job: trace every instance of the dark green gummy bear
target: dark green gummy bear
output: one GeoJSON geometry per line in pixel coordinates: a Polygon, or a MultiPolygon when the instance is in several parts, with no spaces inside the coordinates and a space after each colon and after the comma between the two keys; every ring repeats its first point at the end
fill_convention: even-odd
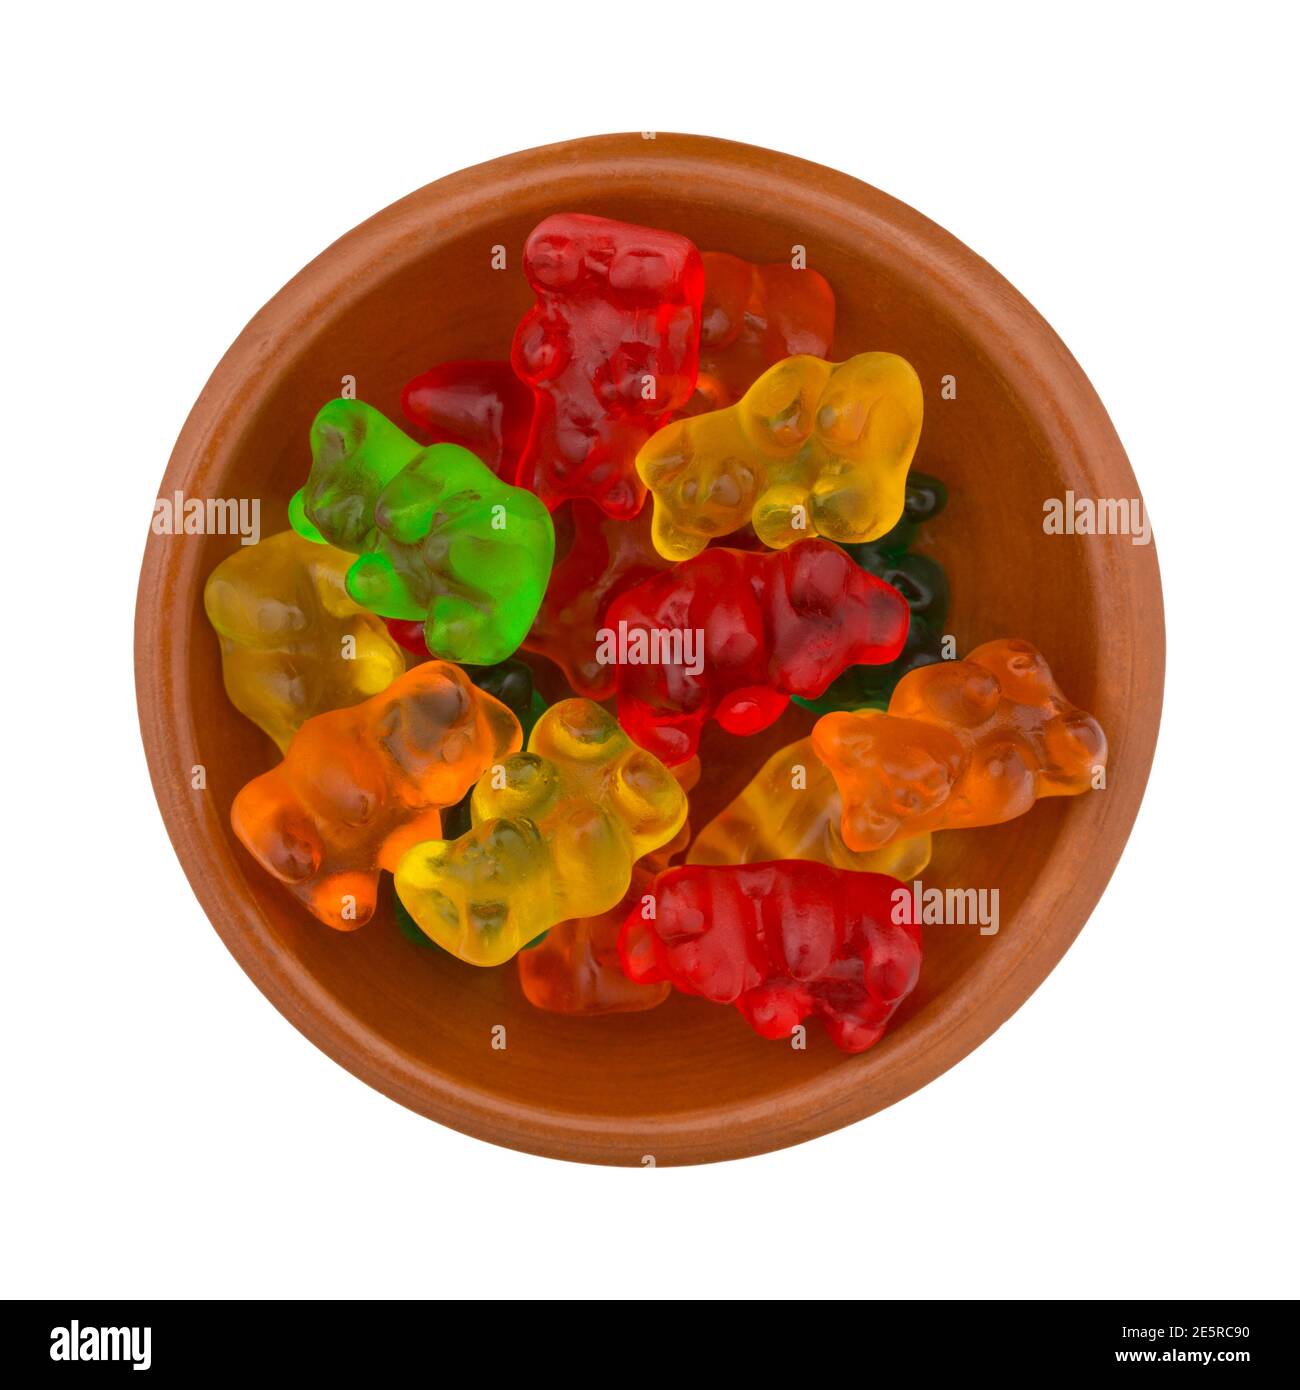
{"type": "Polygon", "coordinates": [[[491,666],[465,668],[465,673],[478,688],[493,696],[507,706],[520,722],[524,747],[534,726],[547,707],[545,700],[536,689],[532,670],[526,663],[512,658],[491,666]]]}
{"type": "Polygon", "coordinates": [[[794,698],[794,702],[818,714],[869,707],[885,709],[896,685],[907,672],[942,659],[942,637],[950,596],[946,572],[932,557],[910,553],[921,525],[937,516],[947,504],[947,487],[938,479],[922,473],[911,473],[907,482],[903,515],[892,531],[872,542],[848,544],[843,547],[860,566],[896,588],[909,605],[909,631],[901,654],[894,662],[879,666],[856,666],[844,671],[818,699],[794,698]]]}
{"type": "Polygon", "coordinates": [[[910,671],[942,659],[942,633],[932,628],[924,618],[913,614],[902,653],[894,662],[880,666],[858,665],[845,670],[817,700],[794,697],[795,702],[819,715],[836,711],[872,708],[886,709],[897,683],[910,671]]]}

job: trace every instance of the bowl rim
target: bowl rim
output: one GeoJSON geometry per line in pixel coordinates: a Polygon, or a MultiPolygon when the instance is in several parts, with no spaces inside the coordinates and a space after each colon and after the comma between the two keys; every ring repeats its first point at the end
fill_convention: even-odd
{"type": "MultiPolygon", "coordinates": [[[[214,845],[211,799],[188,796],[175,774],[176,732],[190,717],[188,647],[167,624],[168,597],[202,591],[197,547],[175,546],[151,532],[146,541],[135,612],[135,666],[139,723],[155,796],[181,866],[214,929],[259,990],[315,1045],[366,1083],[422,1115],[473,1136],[533,1154],[589,1162],[639,1166],[643,1154],[663,1165],[732,1159],[799,1143],[865,1117],[916,1091],[970,1053],[1020,1007],[1066,952],[1100,898],[1133,826],[1152,764],[1162,703],[1165,641],[1162,595],[1156,551],[1105,565],[1106,582],[1126,584],[1118,616],[1129,634],[1140,633],[1126,703],[1125,776],[1106,790],[1092,853],[1064,893],[1036,882],[1017,912],[1036,915],[1042,927],[966,974],[944,993],[944,1007],[915,1016],[890,1048],[887,1071],[867,1073],[871,1050],[781,1093],[665,1117],[566,1115],[501,1099],[406,1055],[344,1006],[234,900],[225,860],[214,845]]],[[[566,189],[596,176],[617,190],[664,178],[757,189],[779,207],[792,198],[871,233],[873,253],[899,279],[943,296],[955,322],[1021,400],[1051,403],[1034,419],[1055,454],[1073,456],[1082,474],[1105,479],[1113,495],[1141,496],[1122,445],[1092,384],[1051,327],[1001,275],[949,233],[905,204],[855,178],[790,155],[706,136],[632,132],[570,140],[497,158],[432,182],[387,207],[334,242],[285,285],[251,320],[216,366],[178,436],[158,496],[200,489],[242,437],[241,416],[271,376],[287,373],[323,304],[334,314],[365,296],[375,276],[425,252],[430,224],[454,224],[460,210],[509,204],[514,191],[544,183],[562,207],[566,189]]]]}

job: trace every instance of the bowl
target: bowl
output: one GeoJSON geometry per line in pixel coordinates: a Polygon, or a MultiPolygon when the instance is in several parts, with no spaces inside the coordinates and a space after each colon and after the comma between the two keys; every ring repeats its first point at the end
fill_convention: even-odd
{"type": "MultiPolygon", "coordinates": [[[[444,359],[504,357],[516,322],[532,300],[519,268],[525,234],[552,211],[582,211],[669,229],[754,261],[787,260],[798,245],[837,293],[836,358],[875,348],[905,355],[925,387],[925,423],[914,467],[943,477],[952,495],[928,542],[950,573],[954,603],[947,627],[961,652],[996,636],[1025,637],[1041,648],[1068,697],[1100,719],[1112,748],[1105,790],[1046,801],[1007,826],[939,835],[926,886],[998,888],[1001,929],[931,928],[921,980],[880,1043],[857,1057],[841,1054],[812,1026],[805,1051],[755,1037],[736,1010],[677,995],[652,1011],[585,1020],[536,1011],[522,996],[513,966],[484,971],[405,940],[385,907],[365,929],[344,935],[320,924],[256,866],[229,830],[234,793],[277,757],[268,739],[226,700],[217,641],[202,612],[205,577],[239,543],[234,536],[149,534],[137,598],[135,657],[140,724],[156,796],[178,856],[200,902],[229,950],[272,1003],[323,1051],[372,1086],[423,1115],[483,1139],[550,1157],[618,1165],[683,1164],[743,1157],[805,1140],[866,1117],[916,1090],[964,1057],[1014,1012],[1062,957],[1102,893],[1131,830],[1153,757],[1161,705],[1165,644],[1156,549],[1125,537],[1045,534],[1044,503],[1051,498],[1141,498],[1122,445],[1090,382],[1050,327],[996,271],[933,222],[874,188],[823,167],[772,151],[697,136],[634,132],[583,139],[507,156],[444,178],[393,204],[328,247],[255,316],[215,369],[180,434],[158,495],[260,499],[262,535],[284,528],[288,499],[308,471],[308,427],[315,411],[353,377],[357,395],[399,421],[398,391],[409,378],[444,359]],[[199,763],[207,786],[191,786],[199,763]]],[[[744,741],[711,728],[703,750],[712,774],[693,796],[692,823],[698,830],[778,747],[808,731],[813,717],[793,708],[769,732],[744,741]]]]}

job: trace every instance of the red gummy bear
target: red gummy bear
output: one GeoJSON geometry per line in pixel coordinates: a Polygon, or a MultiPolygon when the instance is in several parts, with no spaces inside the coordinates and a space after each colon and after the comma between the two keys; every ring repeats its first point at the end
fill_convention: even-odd
{"type": "Polygon", "coordinates": [[[884,581],[857,566],[840,546],[812,537],[779,552],[710,548],[623,593],[608,606],[599,655],[615,668],[619,721],[634,740],[671,767],[695,754],[702,729],[711,716],[731,734],[749,735],[768,727],[781,715],[792,695],[814,700],[848,666],[886,664],[901,654],[910,615],[903,597],[884,581]]]}
{"type": "Polygon", "coordinates": [[[633,463],[644,441],[690,399],[696,382],[704,275],[699,251],[689,240],[676,234],[579,214],[559,214],[546,219],[530,234],[524,249],[524,270],[538,300],[518,326],[512,348],[513,370],[533,389],[535,410],[516,481],[533,489],[552,510],[566,498],[589,498],[611,517],[628,518],[641,510],[646,491],[633,463]]]}
{"type": "Polygon", "coordinates": [[[424,636],[425,620],[417,619],[413,620],[385,618],[384,622],[390,635],[404,650],[427,660],[430,654],[424,636]]]}
{"type": "Polygon", "coordinates": [[[724,252],[702,252],[705,275],[705,293],[702,309],[699,369],[696,394],[685,411],[691,415],[725,408],[735,403],[767,368],[789,356],[808,355],[824,359],[830,357],[834,335],[835,299],[829,283],[815,269],[796,269],[788,263],[756,265],[724,252]]]}
{"type": "Polygon", "coordinates": [[[896,1008],[915,986],[921,964],[921,929],[909,921],[895,922],[896,895],[911,890],[887,875],[842,870],[811,862],[786,860],[741,866],[682,866],[659,873],[650,886],[654,916],[647,921],[642,905],[635,906],[624,922],[618,944],[620,962],[627,977],[641,985],[666,980],[682,992],[737,1006],[751,1027],[764,1038],[785,1039],[806,1016],[818,1015],[835,1045],[847,1053],[861,1052],[879,1040],[896,1008]]]}
{"type": "Polygon", "coordinates": [[[407,419],[422,430],[430,443],[453,443],[468,449],[503,480],[514,485],[533,417],[533,402],[531,390],[517,377],[508,361],[454,361],[435,367],[408,382],[401,392],[401,408],[407,419]]]}
{"type": "Polygon", "coordinates": [[[560,666],[574,692],[599,702],[612,697],[615,689],[615,669],[598,661],[598,632],[608,607],[615,597],[671,565],[654,547],[651,536],[652,508],[646,507],[635,517],[622,522],[606,516],[593,502],[574,500],[557,515],[557,533],[566,518],[572,535],[570,547],[553,568],[547,590],[532,629],[522,645],[549,658],[560,666]]]}

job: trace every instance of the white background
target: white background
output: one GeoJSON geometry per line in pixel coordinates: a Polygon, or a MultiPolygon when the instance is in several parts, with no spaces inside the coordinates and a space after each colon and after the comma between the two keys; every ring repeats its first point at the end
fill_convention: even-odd
{"type": "Polygon", "coordinates": [[[431,5],[71,6],[42,21],[26,6],[6,23],[4,256],[5,829],[0,1291],[15,1296],[1296,1296],[1296,1270],[1297,728],[1295,686],[1296,253],[1293,41],[1269,21],[1283,6],[970,6],[738,6],[695,2],[651,6],[431,5]],[[1125,441],[1152,513],[1166,590],[1169,654],[1163,729],[1150,789],[1125,857],[1098,911],[1062,964],[1013,1020],[957,1068],[883,1115],[792,1151],[699,1170],[603,1170],[515,1155],[432,1125],[372,1091],[318,1053],[257,994],[204,919],[173,856],[150,790],[134,714],[131,621],[147,519],[174,438],[213,365],[255,310],[327,243],[408,190],[479,160],[569,137],[620,129],[694,130],[793,152],[862,177],[921,209],[991,261],[1046,315],[1088,371],[1125,441]]]}

